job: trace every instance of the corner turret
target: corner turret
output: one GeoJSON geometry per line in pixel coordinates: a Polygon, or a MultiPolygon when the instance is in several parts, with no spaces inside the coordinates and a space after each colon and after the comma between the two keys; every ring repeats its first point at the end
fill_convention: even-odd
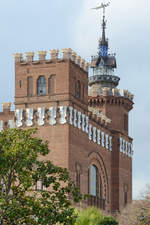
{"type": "Polygon", "coordinates": [[[103,9],[102,30],[102,34],[100,40],[99,39],[98,53],[96,56],[92,56],[91,63],[92,73],[89,77],[89,87],[90,85],[89,94],[89,106],[95,108],[99,109],[104,115],[112,120],[111,124],[113,129],[120,131],[128,135],[128,115],[129,111],[133,108],[133,96],[130,92],[124,91],[121,96],[120,91],[117,86],[119,85],[120,78],[114,74],[117,67],[116,58],[115,54],[110,54],[108,50],[109,46],[108,40],[106,37],[106,24],[107,22],[105,18],[105,9],[109,6],[109,2],[107,5],[103,3],[98,7],[94,9],[103,9]]]}

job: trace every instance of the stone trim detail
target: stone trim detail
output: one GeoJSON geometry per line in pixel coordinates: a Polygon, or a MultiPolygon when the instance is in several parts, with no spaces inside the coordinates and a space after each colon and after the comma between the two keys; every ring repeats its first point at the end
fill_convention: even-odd
{"type": "MultiPolygon", "coordinates": [[[[12,128],[31,127],[35,125],[41,126],[48,125],[52,126],[60,124],[63,125],[68,123],[69,124],[80,130],[88,135],[89,140],[111,152],[113,149],[112,143],[113,145],[113,139],[111,135],[105,132],[104,128],[99,124],[99,126],[95,126],[94,123],[95,124],[91,117],[70,106],[59,106],[58,108],[56,107],[49,107],[51,108],[47,109],[44,107],[39,107],[36,111],[32,108],[27,108],[26,110],[20,109],[15,110],[15,116],[14,120],[9,120],[8,122],[9,128],[12,128]]],[[[132,144],[128,142],[121,137],[120,138],[120,152],[123,154],[127,155],[128,157],[132,157],[133,155],[132,144]]],[[[0,132],[3,131],[4,123],[1,119],[0,122],[0,132]]]]}
{"type": "Polygon", "coordinates": [[[121,153],[129,157],[132,157],[134,153],[133,148],[133,144],[127,141],[121,137],[120,138],[119,140],[120,144],[119,142],[120,146],[120,153],[121,153]]]}

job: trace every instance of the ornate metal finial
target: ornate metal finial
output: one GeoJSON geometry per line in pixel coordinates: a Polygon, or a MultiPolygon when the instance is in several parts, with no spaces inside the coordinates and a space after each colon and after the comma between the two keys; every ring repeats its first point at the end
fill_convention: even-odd
{"type": "Polygon", "coordinates": [[[100,10],[98,9],[103,9],[103,17],[105,17],[105,8],[109,6],[110,4],[110,2],[106,3],[105,5],[105,3],[101,3],[101,5],[97,7],[91,9],[100,10]]]}

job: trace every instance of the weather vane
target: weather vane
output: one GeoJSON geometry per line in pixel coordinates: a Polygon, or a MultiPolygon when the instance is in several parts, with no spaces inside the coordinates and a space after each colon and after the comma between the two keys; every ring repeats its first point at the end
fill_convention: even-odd
{"type": "Polygon", "coordinates": [[[105,18],[105,8],[109,6],[110,4],[110,2],[106,3],[105,5],[105,3],[101,3],[101,5],[97,7],[91,9],[100,10],[98,9],[103,9],[103,15],[105,18]]]}

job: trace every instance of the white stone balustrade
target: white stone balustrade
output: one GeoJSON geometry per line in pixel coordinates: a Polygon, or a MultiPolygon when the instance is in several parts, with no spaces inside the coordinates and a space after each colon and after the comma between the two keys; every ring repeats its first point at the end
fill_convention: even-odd
{"type": "Polygon", "coordinates": [[[121,153],[127,155],[125,156],[132,157],[133,155],[133,148],[132,143],[131,143],[127,141],[121,137],[120,136],[120,141],[119,139],[120,145],[120,151],[121,153]]]}
{"type": "MultiPolygon", "coordinates": [[[[55,107],[50,107],[49,109],[45,109],[45,107],[38,107],[37,111],[31,108],[25,110],[21,109],[16,109],[15,114],[16,119],[14,120],[8,120],[9,128],[13,128],[18,127],[18,128],[28,126],[26,127],[30,127],[37,124],[40,126],[48,125],[53,126],[58,124],[62,124],[63,125],[68,123],[76,128],[87,134],[89,140],[100,146],[101,146],[107,150],[112,151],[113,149],[112,136],[105,132],[103,128],[99,128],[91,124],[92,120],[85,114],[76,109],[71,106],[59,106],[57,111],[57,107],[53,106],[55,107]],[[38,116],[37,117],[37,121],[33,118],[36,118],[34,115],[38,116]]],[[[130,157],[133,155],[132,144],[124,139],[125,138],[120,137],[120,152],[130,157]]],[[[3,129],[3,125],[4,121],[0,120],[0,133],[3,129]]]]}

